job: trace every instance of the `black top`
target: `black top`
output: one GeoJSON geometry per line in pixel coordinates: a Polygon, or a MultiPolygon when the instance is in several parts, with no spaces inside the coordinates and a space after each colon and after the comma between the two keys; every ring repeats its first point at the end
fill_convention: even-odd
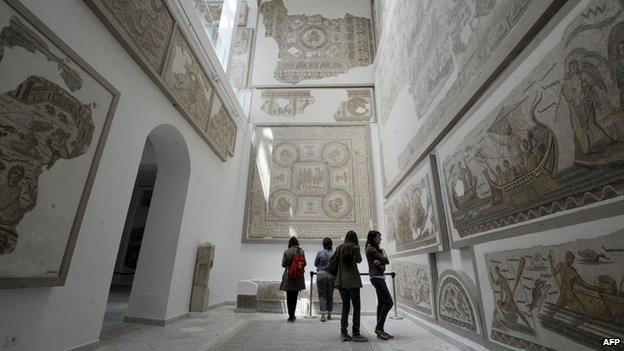
{"type": "Polygon", "coordinates": [[[389,262],[388,258],[383,255],[380,251],[371,245],[367,245],[365,251],[369,267],[369,273],[370,277],[379,276],[383,276],[385,271],[385,265],[390,263],[389,262]],[[376,266],[373,262],[378,259],[382,264],[376,266]]]}
{"type": "Polygon", "coordinates": [[[359,246],[351,244],[341,244],[336,250],[336,252],[339,256],[339,267],[336,275],[334,284],[335,288],[343,288],[347,289],[356,288],[360,288],[363,286],[357,265],[362,259],[359,246]],[[346,250],[348,249],[353,250],[354,261],[350,262],[346,262],[342,258],[342,250],[346,250]]]}

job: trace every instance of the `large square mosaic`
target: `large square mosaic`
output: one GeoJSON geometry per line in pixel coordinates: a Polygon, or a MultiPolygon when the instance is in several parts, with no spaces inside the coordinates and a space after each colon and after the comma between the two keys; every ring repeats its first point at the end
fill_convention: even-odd
{"type": "Polygon", "coordinates": [[[372,200],[372,175],[370,169],[368,130],[366,126],[262,126],[256,127],[248,191],[245,240],[261,239],[266,240],[280,240],[295,236],[301,239],[342,238],[349,229],[364,234],[370,229],[374,219],[372,200]]]}

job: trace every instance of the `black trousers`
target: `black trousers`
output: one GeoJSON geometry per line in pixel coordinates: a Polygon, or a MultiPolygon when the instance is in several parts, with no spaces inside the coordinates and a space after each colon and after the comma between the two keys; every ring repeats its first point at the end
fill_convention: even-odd
{"type": "Polygon", "coordinates": [[[375,278],[370,279],[371,283],[375,288],[378,301],[377,310],[376,317],[377,315],[377,324],[375,329],[380,331],[384,331],[384,325],[388,314],[393,306],[393,302],[392,297],[387,287],[385,279],[375,278]]]}
{"type": "Polygon", "coordinates": [[[339,290],[342,301],[341,330],[341,334],[347,334],[348,324],[348,320],[350,309],[350,304],[353,303],[353,321],[352,330],[353,334],[360,334],[360,315],[361,311],[360,288],[353,288],[349,289],[341,288],[339,290]]]}
{"type": "Polygon", "coordinates": [[[287,299],[287,306],[289,318],[293,318],[295,317],[295,313],[298,295],[299,291],[295,290],[296,291],[286,291],[287,299]]]}

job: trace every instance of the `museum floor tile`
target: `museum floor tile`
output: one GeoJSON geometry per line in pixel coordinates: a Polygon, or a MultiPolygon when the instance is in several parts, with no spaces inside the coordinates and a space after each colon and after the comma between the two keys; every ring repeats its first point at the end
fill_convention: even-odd
{"type": "Polygon", "coordinates": [[[134,325],[125,334],[111,337],[101,342],[96,351],[151,351],[156,350],[179,351],[220,351],[253,350],[257,351],[294,350],[348,350],[405,351],[409,350],[432,351],[458,351],[457,348],[408,320],[387,320],[386,329],[396,337],[391,341],[383,341],[376,339],[373,333],[375,322],[374,316],[362,316],[362,332],[370,338],[368,343],[340,342],[339,337],[339,317],[324,324],[317,319],[298,318],[295,323],[286,323],[284,316],[277,314],[253,313],[235,313],[233,306],[223,306],[205,313],[201,318],[194,317],[182,320],[163,327],[140,326],[134,325]]]}

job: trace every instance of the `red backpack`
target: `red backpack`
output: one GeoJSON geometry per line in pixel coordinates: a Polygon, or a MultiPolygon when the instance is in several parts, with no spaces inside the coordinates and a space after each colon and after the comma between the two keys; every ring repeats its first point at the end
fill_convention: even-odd
{"type": "Polygon", "coordinates": [[[289,269],[288,276],[291,279],[298,280],[304,278],[304,267],[306,266],[306,262],[305,255],[300,253],[300,249],[297,249],[296,253],[292,260],[291,265],[289,269]]]}

